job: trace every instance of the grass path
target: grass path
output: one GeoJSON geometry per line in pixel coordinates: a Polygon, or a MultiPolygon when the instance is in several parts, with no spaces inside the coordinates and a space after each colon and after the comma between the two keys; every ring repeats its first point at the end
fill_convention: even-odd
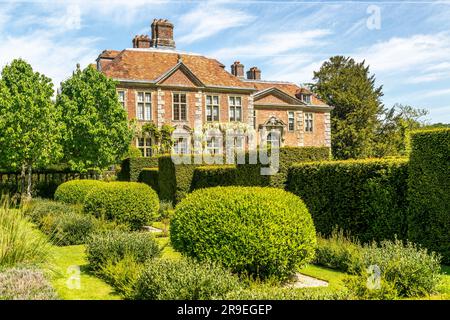
{"type": "Polygon", "coordinates": [[[60,247],[54,246],[52,249],[52,256],[49,262],[48,270],[51,272],[52,283],[60,298],[66,300],[117,300],[121,297],[115,294],[113,288],[102,280],[92,275],[86,270],[85,245],[77,245],[75,246],[68,246],[60,247]],[[77,281],[70,281],[71,276],[77,273],[79,267],[79,288],[76,288],[77,281]]]}
{"type": "Polygon", "coordinates": [[[309,276],[322,280],[327,281],[329,284],[327,288],[331,290],[339,290],[344,288],[343,279],[349,276],[349,275],[343,272],[324,267],[311,264],[309,264],[298,271],[301,272],[299,273],[309,276]]]}

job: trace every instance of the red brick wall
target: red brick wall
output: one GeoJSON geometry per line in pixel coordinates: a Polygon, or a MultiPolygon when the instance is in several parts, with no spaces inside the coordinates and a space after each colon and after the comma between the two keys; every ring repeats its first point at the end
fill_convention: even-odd
{"type": "MultiPolygon", "coordinates": [[[[264,109],[256,107],[256,120],[257,128],[271,117],[274,116],[284,122],[286,125],[284,132],[284,141],[283,145],[294,146],[299,146],[302,140],[300,135],[303,135],[303,146],[321,146],[325,144],[325,113],[321,112],[314,112],[314,123],[313,132],[303,132],[304,122],[300,126],[297,120],[299,111],[288,108],[290,107],[282,108],[264,109]],[[295,111],[295,129],[293,132],[287,131],[288,119],[288,111],[295,111]]],[[[195,125],[196,99],[196,95],[199,91],[192,91],[169,89],[161,89],[164,94],[164,106],[165,114],[164,123],[186,125],[193,129],[195,125]],[[173,121],[172,108],[172,92],[181,92],[187,95],[188,108],[187,113],[187,121],[173,121]]],[[[206,95],[218,95],[220,108],[219,113],[219,122],[228,122],[229,118],[229,113],[228,96],[240,96],[242,99],[242,122],[248,123],[248,104],[249,96],[231,93],[202,92],[202,97],[201,101],[202,107],[202,124],[206,123],[206,95]]],[[[127,87],[122,90],[126,90],[126,105],[129,119],[136,118],[136,99],[137,91],[152,92],[152,120],[156,123],[158,122],[157,105],[157,91],[155,88],[149,89],[127,87]]],[[[184,77],[184,73],[173,75],[180,81],[184,77]]],[[[272,99],[269,95],[268,99],[272,99]]]]}

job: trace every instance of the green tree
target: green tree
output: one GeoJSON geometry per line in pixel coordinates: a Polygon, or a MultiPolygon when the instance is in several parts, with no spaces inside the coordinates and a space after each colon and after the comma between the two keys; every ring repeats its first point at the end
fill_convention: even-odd
{"type": "Polygon", "coordinates": [[[31,198],[32,182],[32,172],[35,167],[42,167],[59,160],[62,155],[60,143],[61,133],[60,114],[51,99],[54,93],[51,79],[33,70],[27,62],[21,59],[14,59],[11,64],[4,67],[1,74],[0,88],[0,162],[3,167],[21,170],[22,194],[25,190],[25,179],[28,172],[26,193],[31,198]]]}
{"type": "Polygon", "coordinates": [[[128,151],[133,134],[132,124],[127,121],[127,114],[119,102],[116,90],[116,82],[108,78],[91,66],[81,70],[78,65],[73,76],[61,84],[61,88],[57,98],[57,104],[62,114],[62,119],[65,125],[63,140],[64,153],[66,160],[74,170],[85,171],[89,169],[100,171],[115,163],[119,162],[128,151]]]}
{"type": "Polygon", "coordinates": [[[408,105],[404,105],[396,103],[392,108],[384,110],[382,118],[379,119],[379,125],[376,134],[375,156],[379,157],[394,156],[403,156],[407,154],[407,150],[409,131],[418,129],[424,126],[424,122],[419,119],[429,114],[427,110],[413,107],[408,105]]]}
{"type": "Polygon", "coordinates": [[[314,82],[311,86],[312,91],[328,104],[334,107],[331,113],[332,141],[332,149],[334,157],[339,159],[362,158],[374,155],[375,133],[378,121],[378,115],[384,110],[380,99],[383,95],[381,86],[376,88],[374,75],[370,75],[369,68],[364,61],[360,63],[349,57],[335,56],[324,62],[319,71],[314,72],[314,82]]]}

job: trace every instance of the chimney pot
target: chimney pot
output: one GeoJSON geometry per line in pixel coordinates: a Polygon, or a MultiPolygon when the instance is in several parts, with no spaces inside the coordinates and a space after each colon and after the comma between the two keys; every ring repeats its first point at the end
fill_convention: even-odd
{"type": "Polygon", "coordinates": [[[166,19],[154,19],[151,25],[152,34],[150,42],[150,46],[155,48],[158,47],[175,48],[175,42],[173,39],[173,31],[174,25],[166,19]]]}
{"type": "Polygon", "coordinates": [[[150,46],[150,37],[149,39],[148,35],[136,35],[133,39],[133,48],[149,48],[150,46]]]}
{"type": "Polygon", "coordinates": [[[235,61],[231,66],[231,73],[235,76],[240,78],[244,78],[244,65],[239,62],[241,61],[235,61]]]}
{"type": "Polygon", "coordinates": [[[251,67],[247,73],[247,79],[252,80],[261,80],[261,70],[256,67],[251,67]]]}

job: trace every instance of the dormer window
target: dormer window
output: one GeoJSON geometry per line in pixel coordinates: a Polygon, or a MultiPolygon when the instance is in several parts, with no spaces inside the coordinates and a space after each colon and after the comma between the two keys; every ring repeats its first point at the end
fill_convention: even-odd
{"type": "Polygon", "coordinates": [[[307,104],[311,104],[311,94],[307,94],[303,93],[304,94],[300,94],[300,100],[307,104]]]}

